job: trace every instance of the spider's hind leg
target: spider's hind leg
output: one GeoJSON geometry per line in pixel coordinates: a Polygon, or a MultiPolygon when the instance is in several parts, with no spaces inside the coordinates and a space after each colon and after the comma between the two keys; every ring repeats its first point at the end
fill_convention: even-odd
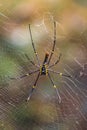
{"type": "Polygon", "coordinates": [[[34,84],[32,87],[32,88],[27,99],[27,101],[29,101],[33,93],[36,88],[36,85],[40,75],[40,71],[39,74],[38,74],[34,84]]]}
{"type": "Polygon", "coordinates": [[[27,101],[29,101],[31,97],[34,90],[35,90],[35,86],[32,86],[32,88],[27,99],[27,101]]]}
{"type": "Polygon", "coordinates": [[[61,97],[58,90],[51,77],[49,73],[48,72],[48,76],[52,84],[56,91],[58,98],[60,104],[61,102],[61,97]]]}

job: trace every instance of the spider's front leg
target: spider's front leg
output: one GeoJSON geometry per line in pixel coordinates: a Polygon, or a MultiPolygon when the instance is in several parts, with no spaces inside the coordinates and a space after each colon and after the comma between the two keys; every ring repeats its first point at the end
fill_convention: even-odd
{"type": "Polygon", "coordinates": [[[51,53],[49,57],[48,64],[48,66],[52,58],[53,53],[54,53],[56,42],[56,22],[54,20],[54,39],[52,48],[51,53]]]}
{"type": "Polygon", "coordinates": [[[27,99],[27,101],[29,101],[32,95],[34,90],[36,89],[36,85],[40,75],[40,72],[39,72],[35,81],[34,85],[33,85],[31,90],[27,99]]]}
{"type": "Polygon", "coordinates": [[[40,63],[38,55],[35,47],[33,39],[31,30],[30,25],[29,23],[29,29],[31,41],[32,45],[36,58],[38,62],[38,66],[40,66],[40,63]]]}
{"type": "Polygon", "coordinates": [[[48,71],[48,76],[52,84],[56,91],[58,98],[60,104],[61,102],[61,98],[58,90],[51,77],[48,71]]]}

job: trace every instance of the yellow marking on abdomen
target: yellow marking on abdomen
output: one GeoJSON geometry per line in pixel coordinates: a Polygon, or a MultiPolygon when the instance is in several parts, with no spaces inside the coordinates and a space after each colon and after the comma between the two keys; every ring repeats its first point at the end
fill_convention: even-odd
{"type": "Polygon", "coordinates": [[[32,88],[35,88],[37,86],[32,86],[32,88]]]}
{"type": "Polygon", "coordinates": [[[26,75],[27,76],[29,76],[28,72],[26,75]]]}
{"type": "Polygon", "coordinates": [[[62,73],[60,73],[60,76],[62,76],[62,73]]]}
{"type": "Polygon", "coordinates": [[[55,88],[56,88],[56,85],[52,86],[55,88]]]}

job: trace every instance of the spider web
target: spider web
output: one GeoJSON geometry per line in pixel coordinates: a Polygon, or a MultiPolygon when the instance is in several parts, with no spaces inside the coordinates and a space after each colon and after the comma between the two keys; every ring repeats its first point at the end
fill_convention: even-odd
{"type": "MultiPolygon", "coordinates": [[[[1,38],[0,49],[1,56],[0,58],[0,62],[7,65],[6,61],[10,61],[6,69],[7,70],[4,75],[1,72],[0,83],[0,129],[23,130],[80,130],[86,130],[87,128],[87,89],[86,91],[87,85],[87,57],[86,53],[87,49],[85,45],[82,41],[83,36],[84,37],[83,32],[76,40],[71,35],[68,39],[64,29],[61,23],[57,21],[57,42],[54,54],[51,61],[51,64],[55,62],[61,51],[62,57],[60,63],[52,68],[56,71],[62,72],[70,75],[74,78],[71,79],[63,77],[63,78],[55,74],[50,72],[52,78],[59,91],[62,101],[63,102],[59,103],[55,90],[47,77],[44,76],[40,78],[37,84],[37,88],[33,94],[29,102],[27,104],[26,100],[38,73],[22,79],[17,78],[24,74],[37,68],[34,66],[26,59],[25,54],[26,52],[29,56],[29,57],[37,63],[33,51],[29,37],[28,27],[23,26],[23,31],[27,35],[25,35],[28,39],[24,38],[24,35],[17,31],[17,34],[13,32],[12,35],[6,37],[6,39],[1,38]],[[12,43],[18,44],[17,40],[13,41],[14,37],[12,36],[17,36],[18,34],[24,39],[26,39],[26,45],[19,49],[19,44],[17,47],[12,43]],[[10,64],[11,68],[8,67],[10,64]],[[15,78],[17,79],[10,79],[15,78]]],[[[31,26],[32,33],[33,37],[40,61],[42,63],[46,52],[51,52],[53,41],[53,22],[54,18],[51,13],[46,13],[41,21],[35,21],[31,26]]],[[[1,16],[5,17],[4,15],[1,16]]],[[[10,20],[9,23],[10,25],[10,20]]]]}

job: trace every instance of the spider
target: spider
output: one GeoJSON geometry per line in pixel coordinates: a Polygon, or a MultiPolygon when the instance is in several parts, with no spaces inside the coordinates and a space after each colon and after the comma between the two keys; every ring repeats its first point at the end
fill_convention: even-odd
{"type": "Polygon", "coordinates": [[[36,88],[37,83],[39,79],[39,77],[45,75],[43,76],[48,76],[50,81],[51,81],[52,85],[56,91],[58,98],[59,103],[61,103],[61,97],[58,90],[56,85],[54,83],[53,78],[52,80],[50,73],[48,72],[51,72],[59,75],[62,76],[70,78],[72,78],[72,76],[70,75],[63,74],[63,73],[52,70],[51,67],[52,67],[59,63],[59,62],[61,58],[62,54],[60,52],[58,59],[51,65],[50,66],[50,62],[54,53],[55,49],[56,41],[56,23],[55,21],[53,22],[54,28],[54,37],[52,49],[50,55],[48,52],[46,53],[42,64],[40,64],[40,61],[36,50],[32,36],[31,27],[29,23],[29,31],[31,40],[32,48],[33,46],[33,51],[34,51],[37,62],[37,64],[33,63],[35,62],[33,61],[29,58],[27,54],[25,54],[26,57],[32,64],[33,65],[37,67],[37,70],[33,70],[32,72],[29,72],[19,77],[19,78],[23,78],[27,76],[29,76],[36,73],[37,71],[38,73],[38,74],[34,83],[32,87],[28,97],[27,100],[28,101],[29,101],[33,93],[36,88]]]}

